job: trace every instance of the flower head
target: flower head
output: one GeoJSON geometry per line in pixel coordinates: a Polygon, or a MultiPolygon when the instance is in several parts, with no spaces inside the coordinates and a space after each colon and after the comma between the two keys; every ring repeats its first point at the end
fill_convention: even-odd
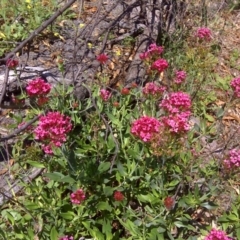
{"type": "Polygon", "coordinates": [[[71,119],[67,116],[62,115],[60,112],[48,112],[45,116],[41,116],[37,127],[34,131],[35,135],[35,139],[39,140],[43,142],[43,150],[48,154],[52,154],[52,148],[55,147],[59,147],[65,142],[67,137],[67,133],[72,129],[71,119]]]}
{"type": "Polygon", "coordinates": [[[151,70],[155,70],[159,72],[160,73],[164,71],[166,68],[167,70],[168,65],[168,62],[164,59],[159,59],[154,62],[153,63],[151,66],[151,70]]]}
{"type": "Polygon", "coordinates": [[[33,79],[30,83],[29,81],[27,88],[26,86],[26,91],[28,95],[28,96],[33,97],[45,96],[46,95],[51,91],[51,86],[50,84],[45,82],[43,79],[39,78],[38,78],[34,80],[33,79]]]}
{"type": "Polygon", "coordinates": [[[223,161],[226,168],[228,169],[239,168],[240,166],[240,150],[236,149],[233,149],[229,151],[229,155],[228,158],[223,161]]]}
{"type": "Polygon", "coordinates": [[[173,92],[168,95],[167,98],[163,99],[160,105],[159,106],[170,113],[173,114],[177,113],[181,111],[186,111],[190,110],[191,106],[191,101],[190,97],[187,93],[179,92],[173,92]]]}
{"type": "Polygon", "coordinates": [[[163,47],[162,46],[158,46],[154,43],[155,44],[151,44],[146,52],[141,53],[139,56],[141,60],[151,59],[155,59],[158,58],[163,51],[163,47]]]}
{"type": "Polygon", "coordinates": [[[210,29],[206,27],[202,27],[198,29],[196,33],[196,35],[199,39],[203,40],[210,41],[212,37],[212,34],[210,29]]]}
{"type": "Polygon", "coordinates": [[[123,192],[117,191],[114,192],[114,197],[115,201],[123,201],[124,199],[124,195],[121,193],[123,192]]]}
{"type": "Polygon", "coordinates": [[[147,83],[143,89],[143,94],[148,95],[158,95],[163,93],[166,89],[166,87],[160,87],[153,82],[148,82],[150,83],[147,83]]]}
{"type": "Polygon", "coordinates": [[[156,119],[152,117],[144,116],[136,120],[132,123],[131,129],[131,133],[142,140],[142,141],[146,142],[150,141],[152,137],[154,134],[159,132],[159,128],[163,125],[156,119]]]}
{"type": "Polygon", "coordinates": [[[224,231],[218,230],[213,228],[210,232],[205,238],[204,240],[231,240],[231,238],[227,237],[226,233],[224,231]]]}
{"type": "Polygon", "coordinates": [[[162,121],[165,127],[169,128],[169,131],[173,133],[178,133],[178,134],[186,132],[189,130],[190,130],[189,117],[191,115],[190,111],[185,111],[187,112],[182,112],[174,114],[170,114],[169,116],[165,116],[161,118],[162,121]]]}
{"type": "Polygon", "coordinates": [[[173,197],[169,197],[169,196],[165,198],[164,201],[164,206],[169,210],[170,210],[174,207],[175,201],[173,197]]]}
{"type": "Polygon", "coordinates": [[[99,55],[98,55],[96,59],[102,64],[105,64],[107,62],[108,58],[109,57],[105,54],[101,54],[99,55]]]}
{"type": "Polygon", "coordinates": [[[237,96],[235,97],[240,97],[240,77],[233,79],[230,84],[234,91],[234,94],[237,96]]]}
{"type": "Polygon", "coordinates": [[[72,203],[75,204],[81,204],[85,199],[85,195],[82,189],[78,189],[78,190],[72,193],[71,192],[70,198],[72,203]]]}
{"type": "Polygon", "coordinates": [[[12,59],[8,59],[6,63],[6,66],[10,69],[16,69],[16,67],[17,67],[19,63],[18,60],[12,59]]]}
{"type": "Polygon", "coordinates": [[[129,95],[130,94],[130,90],[128,88],[124,88],[121,90],[121,94],[124,95],[129,95]]]}
{"type": "Polygon", "coordinates": [[[184,71],[176,71],[175,76],[174,82],[178,84],[180,84],[185,81],[186,77],[186,72],[184,71]]]}
{"type": "Polygon", "coordinates": [[[105,89],[101,89],[100,92],[100,96],[104,101],[108,101],[109,100],[111,96],[111,92],[105,89]]]}

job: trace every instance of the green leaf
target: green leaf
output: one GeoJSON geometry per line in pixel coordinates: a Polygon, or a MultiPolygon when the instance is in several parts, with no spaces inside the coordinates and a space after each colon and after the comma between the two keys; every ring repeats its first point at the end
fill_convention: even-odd
{"type": "Polygon", "coordinates": [[[50,232],[50,239],[53,240],[57,240],[58,238],[58,233],[55,227],[56,226],[52,227],[52,228],[50,232]]]}
{"type": "Polygon", "coordinates": [[[44,164],[40,163],[36,161],[33,161],[30,160],[26,161],[27,163],[34,167],[41,168],[45,168],[44,164]]]}
{"type": "Polygon", "coordinates": [[[101,173],[105,172],[110,168],[111,164],[110,162],[104,162],[100,163],[100,164],[98,168],[98,171],[101,173]]]}
{"type": "Polygon", "coordinates": [[[74,217],[74,213],[72,211],[68,211],[68,212],[58,214],[61,216],[61,217],[67,220],[72,220],[74,217]]]}
{"type": "Polygon", "coordinates": [[[35,210],[41,208],[39,205],[40,204],[32,203],[26,203],[24,204],[27,209],[31,210],[35,210]]]}
{"type": "Polygon", "coordinates": [[[106,113],[108,117],[114,125],[117,125],[117,127],[121,127],[121,124],[118,119],[108,112],[106,113]]]}
{"type": "Polygon", "coordinates": [[[59,181],[60,179],[64,177],[64,175],[60,173],[56,172],[52,173],[45,173],[42,175],[50,179],[55,181],[59,181]]]}
{"type": "Polygon", "coordinates": [[[97,205],[97,209],[100,210],[106,210],[110,212],[111,210],[112,212],[112,207],[107,203],[109,202],[99,202],[97,205]]]}
{"type": "Polygon", "coordinates": [[[60,182],[67,183],[75,183],[75,180],[69,176],[66,176],[62,178],[58,181],[60,182]]]}

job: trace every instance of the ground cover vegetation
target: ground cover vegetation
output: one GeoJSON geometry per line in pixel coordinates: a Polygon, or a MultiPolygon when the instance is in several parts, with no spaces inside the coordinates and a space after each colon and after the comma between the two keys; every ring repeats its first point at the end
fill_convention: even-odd
{"type": "MultiPolygon", "coordinates": [[[[216,16],[209,21],[205,1],[191,1],[188,13],[192,19],[192,11],[196,8],[202,12],[187,24],[182,25],[172,34],[165,32],[161,37],[151,41],[144,50],[138,53],[134,47],[137,41],[134,37],[128,37],[120,43],[115,50],[106,48],[101,51],[96,51],[97,70],[91,83],[82,82],[87,97],[78,100],[74,94],[75,85],[69,85],[64,82],[67,67],[62,56],[58,56],[56,63],[63,82],[53,86],[40,76],[30,80],[18,96],[12,96],[12,100],[17,106],[28,102],[28,108],[22,113],[9,115],[14,121],[9,126],[13,131],[17,131],[11,144],[11,153],[8,153],[8,161],[13,158],[14,164],[9,170],[14,178],[21,178],[22,190],[10,197],[1,190],[1,195],[7,195],[7,202],[1,205],[0,222],[0,239],[58,239],[65,240],[88,239],[107,240],[116,239],[190,239],[221,240],[240,239],[240,203],[239,186],[240,148],[237,136],[240,132],[238,114],[226,115],[232,108],[239,105],[240,89],[240,76],[222,75],[219,69],[219,58],[222,48],[218,35],[216,16]],[[135,80],[124,84],[124,80],[111,82],[115,66],[132,49],[145,70],[143,82],[135,80]],[[28,169],[32,167],[41,169],[41,173],[29,182],[24,181],[21,175],[15,176],[16,168],[28,169]]],[[[33,1],[19,2],[19,10],[24,9],[26,16],[20,16],[29,29],[25,32],[15,30],[16,38],[23,39],[27,37],[27,32],[36,27],[33,19],[38,16],[32,7],[33,1]]],[[[13,12],[2,18],[7,28],[1,27],[0,38],[10,38],[7,20],[12,19],[13,12]]],[[[237,3],[230,2],[217,14],[236,14],[237,3]]],[[[16,71],[19,66],[19,59],[15,56],[6,61],[6,68],[16,71]]],[[[236,69],[240,50],[235,49],[231,54],[230,67],[236,69]]],[[[42,7],[41,11],[43,18],[51,14],[52,9],[42,7]]],[[[98,49],[93,43],[87,42],[89,49],[98,49]]],[[[56,9],[56,1],[45,1],[52,6],[56,9]]],[[[0,138],[5,144],[9,138],[0,138]]],[[[103,36],[99,36],[102,42],[107,41],[103,36]]],[[[0,4],[9,4],[3,0],[0,4]]],[[[185,16],[182,21],[189,21],[185,16]]],[[[110,43],[115,40],[111,36],[110,43]]]]}

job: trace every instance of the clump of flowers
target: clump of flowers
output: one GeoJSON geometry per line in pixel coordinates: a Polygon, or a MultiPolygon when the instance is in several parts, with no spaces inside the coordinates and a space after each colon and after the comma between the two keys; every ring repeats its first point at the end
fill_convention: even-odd
{"type": "Polygon", "coordinates": [[[155,70],[159,72],[160,73],[164,71],[166,68],[167,70],[168,64],[168,62],[164,59],[160,59],[156,60],[156,61],[152,63],[151,68],[151,70],[155,70]]]}
{"type": "Polygon", "coordinates": [[[128,88],[124,88],[121,90],[121,94],[124,95],[129,95],[130,94],[130,90],[128,88]]]}
{"type": "Polygon", "coordinates": [[[151,44],[146,52],[142,53],[139,55],[140,59],[145,60],[149,58],[156,58],[157,56],[157,59],[160,55],[161,54],[162,54],[164,49],[163,48],[162,46],[158,46],[154,43],[155,44],[151,44]]]}
{"type": "Polygon", "coordinates": [[[111,96],[111,92],[105,89],[101,89],[100,92],[100,96],[104,101],[108,101],[109,100],[111,96]]]}
{"type": "Polygon", "coordinates": [[[205,238],[204,240],[231,240],[231,238],[227,237],[226,233],[224,231],[218,230],[213,228],[210,232],[205,238]]]}
{"type": "Polygon", "coordinates": [[[70,198],[72,203],[75,204],[81,204],[85,199],[85,194],[83,190],[81,189],[76,190],[75,192],[71,193],[70,198]]]}
{"type": "Polygon", "coordinates": [[[212,33],[210,29],[206,27],[202,27],[198,29],[196,33],[196,35],[199,39],[203,40],[210,41],[212,37],[212,33]]]}
{"type": "Polygon", "coordinates": [[[189,118],[191,114],[190,110],[185,112],[182,112],[174,114],[170,114],[169,116],[165,116],[161,118],[162,121],[165,127],[169,128],[169,131],[173,133],[183,133],[189,131],[191,127],[189,123],[189,118]]]}
{"type": "Polygon", "coordinates": [[[174,93],[170,93],[166,98],[162,100],[161,104],[159,106],[163,108],[163,109],[171,114],[173,114],[178,113],[182,111],[186,111],[190,110],[191,106],[191,101],[190,97],[187,93],[179,92],[172,92],[174,93]]]}
{"type": "Polygon", "coordinates": [[[108,58],[109,57],[105,54],[102,54],[98,55],[96,59],[97,59],[97,62],[98,60],[101,64],[105,64],[107,62],[108,58]]]}
{"type": "Polygon", "coordinates": [[[240,97],[240,77],[233,79],[230,84],[234,91],[234,94],[238,97],[240,97]]]}
{"type": "Polygon", "coordinates": [[[51,90],[51,85],[43,80],[44,79],[38,78],[34,80],[33,79],[30,83],[29,81],[27,88],[26,86],[26,91],[29,97],[35,97],[46,96],[51,90]]]}
{"type": "Polygon", "coordinates": [[[12,59],[8,59],[6,62],[6,66],[10,69],[16,69],[16,67],[17,67],[19,63],[18,60],[12,59]]]}
{"type": "Polygon", "coordinates": [[[185,71],[176,71],[175,76],[174,82],[177,84],[180,84],[185,81],[186,77],[187,76],[185,71]]]}
{"type": "Polygon", "coordinates": [[[150,141],[152,137],[154,134],[159,132],[159,128],[163,125],[155,118],[146,116],[144,116],[136,120],[132,123],[131,129],[131,133],[135,136],[139,138],[143,141],[146,142],[150,141]]]}
{"type": "Polygon", "coordinates": [[[43,141],[43,148],[44,152],[48,154],[52,154],[53,153],[52,148],[55,147],[59,147],[65,142],[67,137],[67,133],[72,129],[71,119],[67,116],[62,115],[60,112],[48,112],[45,116],[41,116],[37,127],[34,131],[35,135],[35,139],[42,141],[43,141]]]}
{"type": "Polygon", "coordinates": [[[233,149],[229,151],[229,155],[227,159],[224,160],[224,164],[227,169],[231,169],[235,168],[240,167],[240,150],[236,149],[233,149]]]}
{"type": "Polygon", "coordinates": [[[166,210],[170,210],[174,207],[175,201],[173,197],[168,196],[168,198],[167,196],[164,200],[164,206],[168,209],[166,210]]]}
{"type": "Polygon", "coordinates": [[[67,236],[60,237],[59,240],[74,240],[73,236],[71,236],[65,235],[67,236]]]}
{"type": "Polygon", "coordinates": [[[150,83],[147,83],[143,89],[143,94],[148,95],[158,95],[163,93],[166,89],[166,87],[161,86],[161,87],[157,85],[153,82],[148,82],[150,83]]]}
{"type": "Polygon", "coordinates": [[[123,201],[124,200],[124,196],[122,192],[118,191],[115,191],[114,194],[114,196],[113,196],[116,202],[117,201],[123,201]]]}

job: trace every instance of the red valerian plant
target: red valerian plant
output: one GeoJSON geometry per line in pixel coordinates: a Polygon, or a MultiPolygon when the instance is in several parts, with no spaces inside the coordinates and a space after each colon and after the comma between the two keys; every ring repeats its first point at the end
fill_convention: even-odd
{"type": "Polygon", "coordinates": [[[35,139],[39,140],[43,142],[43,148],[44,152],[48,154],[52,154],[53,153],[52,148],[55,147],[59,147],[65,142],[67,137],[67,133],[72,129],[71,119],[67,116],[62,115],[60,112],[48,112],[46,116],[41,116],[37,127],[34,131],[35,135],[35,139]]]}
{"type": "Polygon", "coordinates": [[[71,193],[70,198],[72,203],[75,204],[81,204],[85,199],[85,194],[83,190],[81,189],[76,190],[75,192],[71,193]]]}
{"type": "Polygon", "coordinates": [[[6,63],[6,66],[10,69],[16,69],[16,67],[17,67],[19,63],[18,60],[12,59],[8,59],[6,63]]]}
{"type": "Polygon", "coordinates": [[[117,191],[114,192],[114,197],[115,201],[123,201],[124,199],[124,195],[121,193],[123,192],[117,191]]]}
{"type": "Polygon", "coordinates": [[[240,97],[240,77],[233,79],[230,84],[234,91],[234,94],[237,96],[235,97],[240,97]]]}
{"type": "Polygon", "coordinates": [[[108,58],[109,57],[105,54],[101,54],[99,55],[98,55],[96,59],[102,64],[105,64],[107,62],[108,58]]]}
{"type": "Polygon", "coordinates": [[[210,29],[206,27],[202,27],[198,29],[196,33],[196,35],[199,39],[203,40],[210,41],[212,37],[212,34],[210,29]]]}
{"type": "Polygon", "coordinates": [[[204,240],[231,240],[231,238],[227,237],[226,233],[224,231],[218,230],[213,228],[210,232],[205,238],[204,240]]]}
{"type": "Polygon", "coordinates": [[[142,117],[132,123],[131,129],[131,133],[135,136],[139,138],[144,142],[149,142],[154,134],[159,132],[159,128],[163,125],[155,118],[154,117],[142,116],[142,117]]]}
{"type": "Polygon", "coordinates": [[[26,91],[29,97],[35,97],[44,96],[48,94],[51,90],[51,86],[50,84],[45,82],[43,79],[39,78],[38,78],[34,80],[33,79],[30,83],[29,81],[27,88],[26,86],[26,91]]]}
{"type": "Polygon", "coordinates": [[[162,54],[164,49],[163,48],[162,46],[158,46],[154,43],[155,44],[151,44],[146,52],[142,53],[139,55],[140,59],[145,60],[151,58],[157,58],[162,54]]]}

